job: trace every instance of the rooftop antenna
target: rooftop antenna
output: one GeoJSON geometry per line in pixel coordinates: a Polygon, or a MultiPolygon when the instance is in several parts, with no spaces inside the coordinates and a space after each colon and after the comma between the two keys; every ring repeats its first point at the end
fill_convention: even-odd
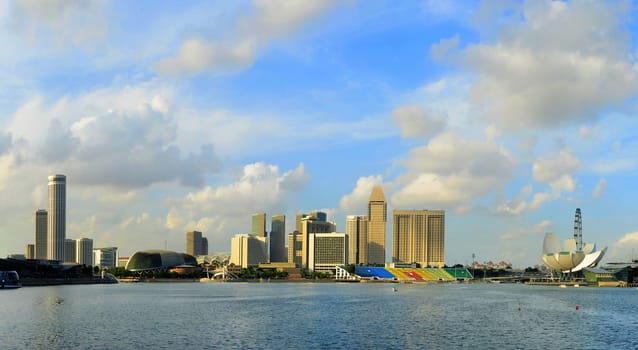
{"type": "Polygon", "coordinates": [[[575,213],[574,228],[574,239],[576,242],[576,246],[578,251],[581,251],[583,246],[582,237],[582,219],[581,212],[580,208],[577,208],[575,213]]]}

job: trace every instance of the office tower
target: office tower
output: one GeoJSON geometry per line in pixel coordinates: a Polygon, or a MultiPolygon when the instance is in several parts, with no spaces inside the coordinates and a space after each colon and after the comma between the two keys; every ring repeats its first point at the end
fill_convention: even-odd
{"type": "Polygon", "coordinates": [[[26,246],[25,255],[26,259],[34,259],[35,257],[35,245],[33,244],[27,244],[26,246]]]}
{"type": "Polygon", "coordinates": [[[285,231],[285,215],[282,214],[278,215],[273,215],[272,218],[270,238],[270,262],[287,262],[287,253],[285,247],[285,238],[286,240],[285,231]]]}
{"type": "Polygon", "coordinates": [[[190,231],[186,233],[186,253],[190,255],[196,256],[203,255],[208,255],[208,241],[206,237],[202,236],[202,233],[198,231],[190,231]]]}
{"type": "Polygon", "coordinates": [[[35,259],[43,260],[47,260],[47,239],[48,241],[47,232],[47,211],[43,209],[38,209],[35,213],[35,259]]]}
{"type": "Polygon", "coordinates": [[[289,235],[289,247],[291,242],[293,248],[291,252],[289,248],[289,259],[292,258],[289,262],[293,262],[298,266],[302,268],[308,268],[308,244],[309,234],[316,233],[328,233],[336,231],[336,225],[333,221],[328,223],[326,213],[316,212],[317,216],[306,215],[300,221],[301,231],[296,231],[289,235]]]}
{"type": "Polygon", "coordinates": [[[194,256],[199,255],[201,250],[202,238],[202,233],[198,231],[188,231],[186,234],[186,253],[194,256]]]}
{"type": "Polygon", "coordinates": [[[95,266],[97,266],[101,269],[107,268],[111,268],[116,266],[118,257],[117,247],[108,247],[104,248],[93,248],[93,259],[95,266]]]}
{"type": "Polygon", "coordinates": [[[308,269],[311,271],[322,271],[326,272],[330,271],[334,272],[336,266],[342,266],[348,263],[348,239],[346,233],[339,233],[333,232],[331,233],[316,233],[308,235],[308,269]]]}
{"type": "Polygon", "coordinates": [[[76,240],[72,239],[65,239],[65,255],[64,262],[76,262],[76,240]]]}
{"type": "Polygon", "coordinates": [[[368,221],[367,216],[357,215],[352,215],[346,217],[346,233],[349,240],[349,244],[348,263],[357,265],[362,264],[368,264],[368,221]]]}
{"type": "Polygon", "coordinates": [[[295,231],[301,232],[302,230],[302,219],[307,215],[305,214],[296,214],[295,227],[295,231]]]}
{"type": "Polygon", "coordinates": [[[369,198],[368,207],[368,264],[385,264],[386,234],[387,212],[387,204],[381,186],[374,186],[369,198]]]}
{"type": "Polygon", "coordinates": [[[208,247],[208,241],[206,237],[202,237],[200,251],[198,255],[208,255],[209,250],[208,247]]]}
{"type": "Polygon", "coordinates": [[[79,264],[89,266],[93,266],[93,240],[86,238],[81,238],[76,240],[76,262],[79,264]]]}
{"type": "Polygon", "coordinates": [[[47,259],[52,260],[63,261],[65,257],[65,241],[66,237],[65,233],[66,225],[66,175],[52,175],[48,177],[48,202],[47,225],[47,259]]]}
{"type": "Polygon", "coordinates": [[[257,236],[260,237],[267,237],[266,226],[266,214],[264,213],[256,213],[252,215],[252,234],[257,236]]]}
{"type": "Polygon", "coordinates": [[[266,237],[260,237],[255,235],[237,234],[231,240],[231,252],[230,263],[245,268],[267,262],[266,249],[266,237]]]}
{"type": "Polygon", "coordinates": [[[418,263],[424,266],[436,266],[443,267],[444,261],[445,211],[441,210],[393,210],[392,237],[393,262],[406,263],[418,263]]]}

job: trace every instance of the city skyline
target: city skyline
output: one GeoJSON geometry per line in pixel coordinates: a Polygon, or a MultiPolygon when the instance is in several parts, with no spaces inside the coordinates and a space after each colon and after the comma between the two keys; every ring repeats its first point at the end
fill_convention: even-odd
{"type": "MultiPolygon", "coordinates": [[[[636,7],[632,3],[571,1],[465,2],[372,2],[296,1],[284,2],[253,1],[168,3],[123,2],[49,3],[11,1],[0,4],[0,38],[5,48],[0,55],[0,238],[0,256],[25,252],[25,244],[34,244],[35,210],[48,208],[46,177],[58,173],[67,175],[65,237],[91,237],[94,247],[117,247],[123,257],[144,249],[184,250],[184,232],[196,230],[206,235],[210,251],[229,251],[232,236],[252,231],[251,214],[286,215],[285,236],[295,229],[297,214],[323,210],[343,233],[348,215],[368,215],[367,201],[373,186],[382,186],[389,214],[396,210],[445,210],[446,264],[493,260],[507,260],[519,268],[539,264],[544,233],[553,231],[559,238],[573,235],[574,208],[582,208],[583,240],[609,247],[603,261],[629,260],[638,244],[638,227],[632,218],[635,174],[638,170],[638,124],[634,102],[638,92],[636,7]]],[[[385,261],[391,260],[391,219],[386,222],[385,261]]]]}

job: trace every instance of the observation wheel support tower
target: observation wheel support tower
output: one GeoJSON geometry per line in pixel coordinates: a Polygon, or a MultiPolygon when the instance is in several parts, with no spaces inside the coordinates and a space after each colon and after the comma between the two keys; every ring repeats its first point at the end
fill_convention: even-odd
{"type": "Polygon", "coordinates": [[[582,219],[581,212],[580,208],[577,208],[575,213],[574,228],[574,239],[576,242],[576,246],[578,251],[582,251],[583,246],[582,237],[582,219]]]}

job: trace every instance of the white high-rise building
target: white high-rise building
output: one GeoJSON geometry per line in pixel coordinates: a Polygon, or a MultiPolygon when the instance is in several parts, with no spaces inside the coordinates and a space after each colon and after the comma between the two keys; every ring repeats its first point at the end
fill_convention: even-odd
{"type": "Polygon", "coordinates": [[[48,202],[47,225],[47,259],[61,261],[65,260],[66,218],[66,175],[50,175],[48,178],[48,202]]]}
{"type": "Polygon", "coordinates": [[[267,259],[266,248],[267,250],[266,237],[262,237],[254,235],[238,234],[231,239],[231,252],[230,263],[243,268],[247,268],[249,266],[255,266],[261,263],[266,263],[267,259]]]}
{"type": "Polygon", "coordinates": [[[310,234],[308,237],[308,269],[311,271],[316,271],[335,272],[335,266],[342,266],[348,263],[348,238],[346,234],[333,232],[334,233],[322,233],[310,234]]]}
{"type": "Polygon", "coordinates": [[[102,269],[105,268],[109,268],[116,267],[117,265],[118,256],[117,247],[108,247],[104,248],[93,248],[93,257],[94,265],[102,269]]]}

